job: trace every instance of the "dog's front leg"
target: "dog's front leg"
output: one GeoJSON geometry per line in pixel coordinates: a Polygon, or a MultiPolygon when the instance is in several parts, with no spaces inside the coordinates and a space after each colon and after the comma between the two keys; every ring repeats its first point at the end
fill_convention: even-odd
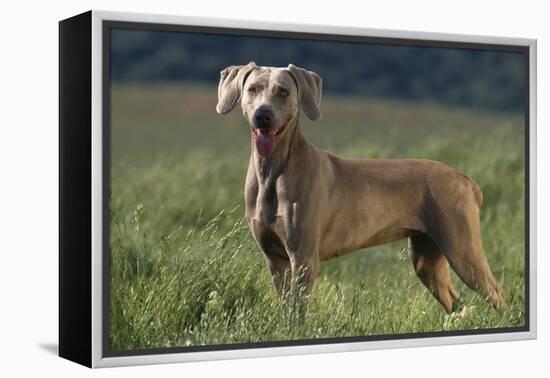
{"type": "Polygon", "coordinates": [[[307,296],[312,292],[315,278],[320,274],[320,264],[317,252],[315,251],[303,251],[299,250],[295,251],[288,251],[288,252],[292,274],[291,289],[292,292],[307,296]]]}
{"type": "Polygon", "coordinates": [[[285,249],[290,263],[291,275],[291,281],[290,290],[293,296],[307,298],[312,292],[315,278],[319,275],[320,271],[319,246],[320,240],[318,222],[312,221],[319,218],[315,207],[300,206],[300,202],[296,201],[290,202],[286,204],[282,224],[280,224],[284,229],[279,231],[283,237],[285,249]]]}
{"type": "Polygon", "coordinates": [[[313,289],[314,281],[320,271],[320,263],[316,249],[316,245],[309,245],[312,249],[306,250],[299,248],[295,250],[291,249],[287,251],[289,257],[291,269],[291,282],[289,294],[287,298],[291,307],[293,314],[303,321],[306,314],[309,297],[313,289]]]}
{"type": "Polygon", "coordinates": [[[315,227],[305,227],[305,224],[296,221],[296,206],[295,203],[285,225],[286,241],[286,251],[290,262],[291,274],[291,282],[290,291],[293,297],[300,298],[300,302],[305,302],[313,290],[314,280],[320,274],[319,245],[319,240],[318,233],[315,227]]]}
{"type": "Polygon", "coordinates": [[[290,283],[292,282],[291,273],[291,267],[289,259],[278,254],[266,253],[264,251],[264,255],[268,267],[272,276],[272,280],[273,284],[279,295],[283,297],[287,295],[290,291],[290,283]]]}

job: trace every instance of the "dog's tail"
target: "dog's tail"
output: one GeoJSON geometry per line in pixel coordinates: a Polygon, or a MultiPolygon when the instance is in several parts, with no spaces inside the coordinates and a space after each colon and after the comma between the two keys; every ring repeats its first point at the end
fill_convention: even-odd
{"type": "Polygon", "coordinates": [[[465,174],[461,173],[461,174],[466,180],[470,185],[476,202],[479,208],[481,208],[483,201],[483,194],[480,188],[476,182],[471,178],[465,174]]]}

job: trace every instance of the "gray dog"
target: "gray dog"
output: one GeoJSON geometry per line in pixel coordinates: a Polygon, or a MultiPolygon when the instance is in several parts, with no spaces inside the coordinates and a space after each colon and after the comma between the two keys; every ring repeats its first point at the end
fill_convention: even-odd
{"type": "Polygon", "coordinates": [[[246,218],[255,239],[263,252],[277,289],[281,294],[299,284],[309,294],[320,271],[320,262],[364,248],[408,238],[410,258],[418,277],[449,313],[455,309],[458,296],[451,283],[449,264],[466,285],[477,291],[499,309],[505,306],[505,299],[492,274],[484,253],[480,233],[479,209],[482,203],[482,193],[474,181],[457,170],[437,161],[423,160],[354,160],[341,158],[317,149],[305,140],[300,130],[301,109],[311,121],[319,119],[322,81],[316,73],[291,65],[283,68],[259,67],[252,62],[243,66],[230,66],[221,71],[216,112],[223,114],[230,112],[240,100],[244,116],[251,128],[251,154],[245,188],[246,218]]]}

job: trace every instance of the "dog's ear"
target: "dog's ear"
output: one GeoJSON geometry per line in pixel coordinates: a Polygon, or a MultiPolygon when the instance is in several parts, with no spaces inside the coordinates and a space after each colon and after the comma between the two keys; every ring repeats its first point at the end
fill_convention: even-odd
{"type": "Polygon", "coordinates": [[[242,91],[246,79],[250,73],[256,66],[255,62],[251,62],[246,65],[236,66],[230,66],[224,69],[220,73],[220,79],[218,89],[218,103],[216,107],[216,111],[221,114],[225,114],[231,111],[241,99],[242,91]]]}
{"type": "Polygon", "coordinates": [[[322,78],[315,73],[295,66],[293,64],[289,64],[288,69],[292,76],[296,82],[298,89],[298,95],[300,103],[302,109],[309,119],[316,120],[321,116],[320,106],[322,91],[322,78]]]}

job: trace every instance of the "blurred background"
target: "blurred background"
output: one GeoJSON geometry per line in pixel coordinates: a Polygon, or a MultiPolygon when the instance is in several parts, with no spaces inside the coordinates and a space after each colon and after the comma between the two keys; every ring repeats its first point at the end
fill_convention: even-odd
{"type": "MultiPolygon", "coordinates": [[[[525,106],[525,57],[523,53],[450,48],[418,47],[369,43],[332,42],[311,40],[177,32],[113,29],[111,39],[111,77],[114,90],[114,156],[128,152],[130,158],[140,158],[130,153],[134,150],[156,153],[174,152],[180,148],[173,145],[188,142],[192,146],[234,147],[231,138],[238,135],[240,147],[245,139],[234,128],[234,116],[223,120],[214,111],[219,73],[225,67],[255,61],[258,65],[273,66],[286,66],[290,63],[317,72],[323,79],[323,100],[322,108],[325,118],[319,124],[337,124],[338,132],[312,134],[313,142],[326,147],[338,147],[349,142],[345,128],[352,118],[364,119],[361,126],[370,130],[353,128],[349,130],[353,139],[359,136],[353,130],[380,136],[394,132],[405,134],[407,138],[394,138],[380,143],[393,144],[403,140],[414,144],[414,136],[423,137],[415,127],[445,130],[451,121],[421,119],[418,126],[413,120],[420,115],[412,109],[400,114],[409,118],[410,125],[400,124],[401,130],[395,131],[389,119],[377,119],[375,110],[367,107],[379,102],[393,108],[396,103],[420,105],[438,105],[464,113],[522,114],[525,106]],[[119,149],[115,143],[121,138],[125,141],[119,149]],[[139,146],[139,140],[147,140],[147,147],[139,146]],[[132,132],[128,133],[124,126],[132,124],[132,132]],[[170,128],[164,132],[158,129],[159,125],[170,128]],[[342,101],[333,109],[334,102],[342,101]]],[[[428,117],[436,117],[436,109],[428,117]]],[[[233,113],[241,113],[238,107],[233,113]]]]}
{"type": "Polygon", "coordinates": [[[196,33],[113,29],[111,33],[111,134],[112,138],[111,185],[111,343],[115,349],[123,349],[295,339],[518,326],[524,324],[525,160],[525,54],[517,52],[340,42],[196,33]],[[480,185],[485,199],[480,213],[484,246],[493,272],[508,295],[510,310],[500,315],[452,275],[465,304],[478,308],[461,317],[448,318],[414,274],[406,254],[406,240],[322,263],[307,323],[294,327],[281,315],[262,256],[243,221],[243,189],[250,149],[249,132],[239,106],[225,117],[216,113],[218,75],[224,67],[252,62],[267,66],[286,66],[290,63],[317,72],[323,79],[322,118],[314,123],[302,117],[302,131],[310,143],[339,155],[354,158],[424,158],[442,161],[465,172],[480,185]]]}
{"type": "Polygon", "coordinates": [[[268,38],[192,33],[116,30],[112,31],[112,79],[116,82],[148,83],[182,81],[197,83],[217,84],[219,71],[229,65],[245,64],[254,60],[258,65],[273,66],[286,66],[290,63],[316,71],[325,81],[325,90],[328,94],[361,95],[404,99],[412,101],[434,101],[439,103],[495,110],[522,111],[524,104],[525,69],[524,55],[520,53],[448,48],[416,47],[370,43],[349,43],[280,38],[268,38]]]}

